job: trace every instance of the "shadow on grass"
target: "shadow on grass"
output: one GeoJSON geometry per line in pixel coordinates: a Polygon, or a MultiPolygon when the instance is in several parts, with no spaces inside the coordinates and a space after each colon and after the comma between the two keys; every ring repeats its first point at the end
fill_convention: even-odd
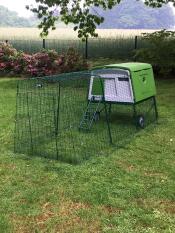
{"type": "Polygon", "coordinates": [[[18,144],[18,152],[23,153],[29,155],[24,159],[29,159],[33,157],[38,156],[44,158],[57,160],[60,162],[64,162],[72,164],[79,164],[91,158],[98,157],[108,156],[117,150],[123,148],[127,148],[129,144],[133,142],[137,136],[143,135],[146,133],[153,133],[153,132],[157,124],[152,124],[142,130],[137,128],[130,122],[131,118],[126,117],[117,121],[112,120],[111,127],[111,131],[113,142],[111,145],[109,141],[109,137],[107,129],[104,125],[103,118],[95,125],[91,132],[80,132],[77,128],[64,130],[60,133],[56,140],[51,134],[48,138],[44,137],[36,138],[35,136],[32,150],[31,151],[30,139],[24,141],[20,141],[20,148],[18,144]],[[57,149],[56,146],[56,141],[57,143],[57,149]]]}

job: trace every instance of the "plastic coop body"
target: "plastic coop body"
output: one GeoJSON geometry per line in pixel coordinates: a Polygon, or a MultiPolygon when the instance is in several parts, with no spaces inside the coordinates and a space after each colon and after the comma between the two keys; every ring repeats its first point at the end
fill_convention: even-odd
{"type": "Polygon", "coordinates": [[[136,63],[127,63],[107,65],[102,69],[92,71],[92,76],[90,82],[88,99],[92,101],[98,101],[102,100],[103,96],[106,102],[121,103],[126,103],[130,104],[139,102],[150,97],[155,96],[156,92],[153,71],[151,65],[146,63],[136,63]]]}

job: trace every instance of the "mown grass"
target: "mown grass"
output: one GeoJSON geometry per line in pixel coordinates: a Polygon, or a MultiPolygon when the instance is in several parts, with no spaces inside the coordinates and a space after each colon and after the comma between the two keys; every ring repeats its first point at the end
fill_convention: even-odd
{"type": "Polygon", "coordinates": [[[158,95],[159,123],[156,128],[143,130],[131,143],[109,155],[101,157],[93,156],[87,161],[79,165],[72,165],[56,161],[16,154],[13,153],[13,137],[15,106],[16,79],[9,79],[5,78],[0,80],[0,164],[0,232],[27,232],[98,232],[147,233],[174,232],[175,226],[175,186],[174,182],[175,176],[175,96],[175,81],[171,80],[161,81],[157,81],[158,95]]]}

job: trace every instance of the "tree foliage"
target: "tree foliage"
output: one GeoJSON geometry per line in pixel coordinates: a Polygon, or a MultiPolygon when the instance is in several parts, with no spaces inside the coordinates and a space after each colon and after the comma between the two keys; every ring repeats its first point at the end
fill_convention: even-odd
{"type": "Polygon", "coordinates": [[[147,33],[144,33],[143,40],[147,41],[149,45],[147,48],[142,48],[136,51],[135,57],[137,61],[146,62],[150,63],[153,65],[155,73],[159,74],[161,76],[162,74],[164,78],[166,75],[170,76],[171,74],[174,78],[175,70],[175,45],[174,47],[175,41],[175,31],[160,30],[162,31],[158,31],[151,34],[147,33]]]}
{"type": "MultiPolygon", "coordinates": [[[[35,7],[31,7],[27,6],[27,8],[31,10],[39,16],[37,17],[43,20],[41,22],[38,27],[43,29],[41,36],[47,36],[50,28],[53,30],[55,29],[55,22],[60,18],[65,24],[74,23],[74,30],[78,30],[78,37],[83,38],[83,39],[89,36],[89,35],[95,37],[98,35],[95,32],[96,27],[104,21],[104,17],[102,17],[96,12],[92,13],[91,9],[96,7],[100,8],[104,10],[111,9],[116,5],[123,1],[121,0],[83,0],[85,1],[79,0],[71,0],[73,1],[65,0],[36,0],[39,6],[35,7]]],[[[145,4],[149,6],[156,7],[160,7],[164,4],[171,3],[175,4],[174,0],[145,0],[145,4]]]]}
{"type": "MultiPolygon", "coordinates": [[[[12,11],[5,7],[0,5],[0,27],[37,27],[37,26],[40,22],[40,21],[36,15],[34,15],[28,18],[18,16],[18,13],[14,11],[12,11]]],[[[63,28],[67,27],[64,23],[59,20],[56,22],[56,26],[63,28]]],[[[71,24],[68,26],[72,27],[72,24],[71,24]]]]}

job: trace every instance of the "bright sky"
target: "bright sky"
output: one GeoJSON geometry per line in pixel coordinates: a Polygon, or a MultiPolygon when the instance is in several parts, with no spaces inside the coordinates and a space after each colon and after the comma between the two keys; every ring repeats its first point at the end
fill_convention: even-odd
{"type": "MultiPolygon", "coordinates": [[[[35,0],[0,0],[0,5],[6,6],[9,9],[17,12],[19,16],[28,17],[32,15],[32,12],[28,11],[30,10],[25,9],[26,4],[27,5],[34,4],[36,3],[35,0]]],[[[173,7],[174,9],[174,14],[175,12],[175,7],[173,7]]]]}
{"type": "Polygon", "coordinates": [[[26,4],[27,5],[34,4],[36,3],[35,0],[0,0],[0,5],[2,5],[6,7],[10,10],[16,11],[17,12],[19,16],[28,17],[32,15],[32,12],[28,11],[30,10],[25,9],[26,4]]]}

